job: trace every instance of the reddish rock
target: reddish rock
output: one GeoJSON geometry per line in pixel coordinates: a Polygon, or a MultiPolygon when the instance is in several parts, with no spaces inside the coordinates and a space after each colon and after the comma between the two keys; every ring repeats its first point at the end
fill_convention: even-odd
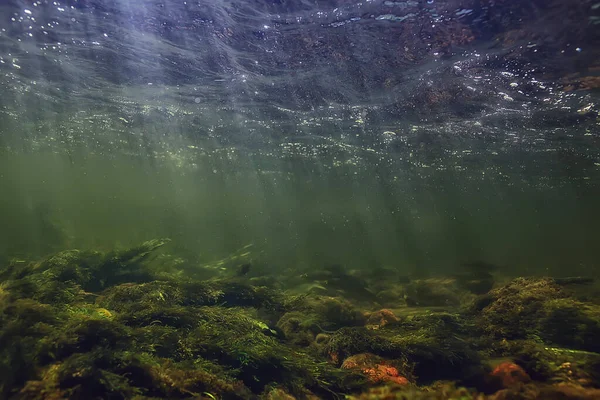
{"type": "Polygon", "coordinates": [[[497,365],[490,374],[501,382],[503,387],[507,388],[519,384],[529,383],[532,380],[523,368],[514,363],[509,361],[505,361],[497,365]]]}
{"type": "Polygon", "coordinates": [[[353,369],[359,371],[368,377],[370,382],[375,384],[380,383],[394,383],[400,385],[405,385],[409,383],[408,379],[400,374],[397,368],[389,364],[385,359],[369,353],[363,353],[349,357],[344,361],[341,367],[344,369],[353,369]]]}

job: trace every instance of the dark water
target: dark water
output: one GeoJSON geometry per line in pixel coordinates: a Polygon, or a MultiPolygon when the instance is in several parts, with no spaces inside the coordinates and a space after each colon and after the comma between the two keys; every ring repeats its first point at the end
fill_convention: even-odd
{"type": "Polygon", "coordinates": [[[599,258],[600,133],[598,112],[600,79],[600,3],[593,1],[450,0],[442,1],[311,1],[305,0],[201,1],[2,1],[0,9],[0,257],[35,257],[65,248],[112,248],[164,236],[172,238],[172,250],[200,263],[217,259],[249,244],[272,269],[338,263],[354,268],[391,267],[407,272],[445,272],[468,260],[482,260],[499,265],[511,274],[594,275],[599,258]]]}

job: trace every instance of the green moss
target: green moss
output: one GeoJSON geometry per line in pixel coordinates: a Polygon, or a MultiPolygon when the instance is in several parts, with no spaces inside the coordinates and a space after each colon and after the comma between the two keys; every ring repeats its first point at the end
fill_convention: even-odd
{"type": "Polygon", "coordinates": [[[220,305],[234,307],[240,306],[245,307],[264,308],[276,312],[284,309],[282,296],[279,292],[263,288],[258,288],[242,283],[227,281],[215,281],[203,282],[168,280],[166,281],[155,281],[144,283],[125,283],[115,286],[106,289],[98,299],[97,304],[102,307],[119,311],[134,312],[145,310],[149,308],[157,308],[179,306],[187,307],[220,305]]]}
{"type": "Polygon", "coordinates": [[[314,340],[316,335],[315,331],[319,330],[317,320],[313,319],[313,316],[308,316],[302,312],[297,311],[293,311],[285,314],[280,318],[276,325],[281,331],[289,343],[296,345],[305,347],[310,345],[314,340]]]}
{"type": "Polygon", "coordinates": [[[280,395],[331,398],[359,391],[369,383],[367,375],[339,368],[345,358],[362,353],[375,354],[399,369],[404,376],[423,385],[443,378],[476,387],[487,370],[473,347],[491,348],[489,356],[522,354],[522,358],[512,357],[532,375],[543,380],[561,377],[567,361],[582,379],[598,379],[591,371],[600,363],[591,357],[580,363],[539,348],[544,342],[596,351],[598,306],[574,301],[548,280],[518,280],[489,294],[488,299],[466,314],[409,309],[398,322],[372,330],[366,329],[364,313],[344,299],[312,295],[290,296],[270,288],[253,286],[239,277],[202,281],[184,277],[169,268],[171,258],[154,253],[168,241],[148,241],[134,248],[106,254],[74,250],[57,253],[36,263],[15,263],[0,273],[0,387],[0,398],[8,398],[17,392],[20,399],[93,398],[119,399],[186,398],[245,398],[280,395]],[[519,347],[501,348],[504,336],[529,338],[519,347]],[[480,332],[489,333],[475,341],[480,332]]]}
{"type": "Polygon", "coordinates": [[[364,325],[366,319],[363,313],[356,309],[353,305],[346,301],[336,298],[324,296],[309,296],[299,299],[295,299],[292,307],[293,311],[290,311],[281,316],[277,323],[277,327],[281,330],[287,339],[292,343],[302,346],[308,346],[312,344],[317,334],[322,333],[332,332],[337,329],[350,326],[360,326],[364,325]]]}
{"type": "Polygon", "coordinates": [[[491,300],[488,305],[483,308],[479,316],[479,325],[486,332],[498,338],[511,339],[525,339],[539,334],[537,322],[543,314],[544,303],[547,301],[566,297],[559,286],[551,279],[518,278],[506,285],[490,292],[491,300]]]}
{"type": "Polygon", "coordinates": [[[37,348],[37,359],[43,364],[49,363],[62,360],[76,353],[83,353],[93,351],[98,349],[111,350],[115,351],[124,349],[131,345],[131,331],[114,321],[106,319],[95,319],[83,317],[66,321],[45,338],[39,341],[37,348]]]}
{"type": "Polygon", "coordinates": [[[497,338],[510,339],[537,339],[550,344],[591,351],[600,351],[600,347],[596,338],[600,336],[600,306],[592,304],[586,304],[571,298],[551,279],[527,279],[521,278],[515,280],[507,285],[491,292],[491,296],[482,309],[479,319],[479,326],[485,331],[497,338]]]}
{"type": "Polygon", "coordinates": [[[434,314],[417,317],[406,323],[396,326],[386,327],[373,331],[362,328],[344,328],[337,331],[331,338],[325,348],[327,355],[339,363],[350,356],[362,353],[369,353],[381,356],[395,361],[397,365],[402,365],[405,376],[416,378],[421,383],[427,383],[440,379],[453,379],[461,381],[477,380],[483,372],[480,357],[475,351],[471,349],[467,341],[456,336],[462,331],[454,327],[461,323],[456,317],[446,314],[438,315],[434,314]]]}
{"type": "Polygon", "coordinates": [[[562,299],[550,300],[544,304],[543,313],[538,323],[541,337],[545,340],[556,345],[595,352],[600,352],[600,306],[596,305],[586,304],[568,298],[562,299]]]}
{"type": "Polygon", "coordinates": [[[372,388],[359,395],[353,396],[347,396],[347,400],[467,400],[480,399],[484,398],[480,396],[479,397],[470,390],[463,387],[456,387],[452,382],[445,382],[434,386],[421,388],[396,386],[384,386],[372,388]]]}

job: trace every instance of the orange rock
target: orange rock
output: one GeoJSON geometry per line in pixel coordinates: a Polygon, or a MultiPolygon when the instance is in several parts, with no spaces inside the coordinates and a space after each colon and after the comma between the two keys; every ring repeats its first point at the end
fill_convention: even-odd
{"type": "Polygon", "coordinates": [[[491,374],[494,377],[499,379],[504,387],[510,387],[522,383],[527,383],[532,380],[523,368],[514,363],[509,361],[505,361],[497,365],[494,369],[491,374]]]}
{"type": "Polygon", "coordinates": [[[341,367],[344,369],[354,369],[359,371],[368,377],[371,383],[393,383],[401,385],[405,385],[409,383],[408,379],[400,374],[396,367],[391,365],[384,359],[373,354],[367,353],[362,353],[349,357],[343,362],[341,367]]]}
{"type": "Polygon", "coordinates": [[[409,382],[407,378],[400,375],[399,371],[394,367],[384,364],[378,364],[376,374],[372,376],[372,377],[375,382],[384,381],[389,381],[397,384],[404,385],[408,384],[409,382]]]}

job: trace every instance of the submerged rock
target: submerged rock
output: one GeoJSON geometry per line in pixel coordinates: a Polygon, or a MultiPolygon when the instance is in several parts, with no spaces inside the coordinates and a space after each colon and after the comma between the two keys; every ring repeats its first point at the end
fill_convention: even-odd
{"type": "Polygon", "coordinates": [[[367,321],[365,326],[369,329],[378,329],[387,325],[399,322],[399,318],[394,314],[392,310],[386,309],[381,309],[381,310],[370,313],[367,314],[367,321]]]}
{"type": "Polygon", "coordinates": [[[501,384],[503,388],[506,388],[521,384],[527,383],[532,380],[522,367],[518,365],[513,362],[508,361],[504,361],[496,365],[490,375],[491,377],[495,379],[501,384]]]}
{"type": "Polygon", "coordinates": [[[553,344],[577,349],[600,352],[600,345],[597,339],[600,335],[600,306],[578,301],[572,298],[552,279],[517,278],[503,287],[493,290],[487,300],[488,304],[483,307],[478,317],[479,325],[485,332],[498,338],[511,339],[525,339],[535,337],[540,338],[549,344],[553,344]]]}
{"type": "Polygon", "coordinates": [[[346,358],[340,367],[343,369],[356,370],[365,375],[371,384],[377,384],[386,383],[400,385],[405,385],[409,383],[408,379],[400,374],[398,368],[393,365],[388,361],[375,355],[367,353],[362,353],[346,358]]]}

